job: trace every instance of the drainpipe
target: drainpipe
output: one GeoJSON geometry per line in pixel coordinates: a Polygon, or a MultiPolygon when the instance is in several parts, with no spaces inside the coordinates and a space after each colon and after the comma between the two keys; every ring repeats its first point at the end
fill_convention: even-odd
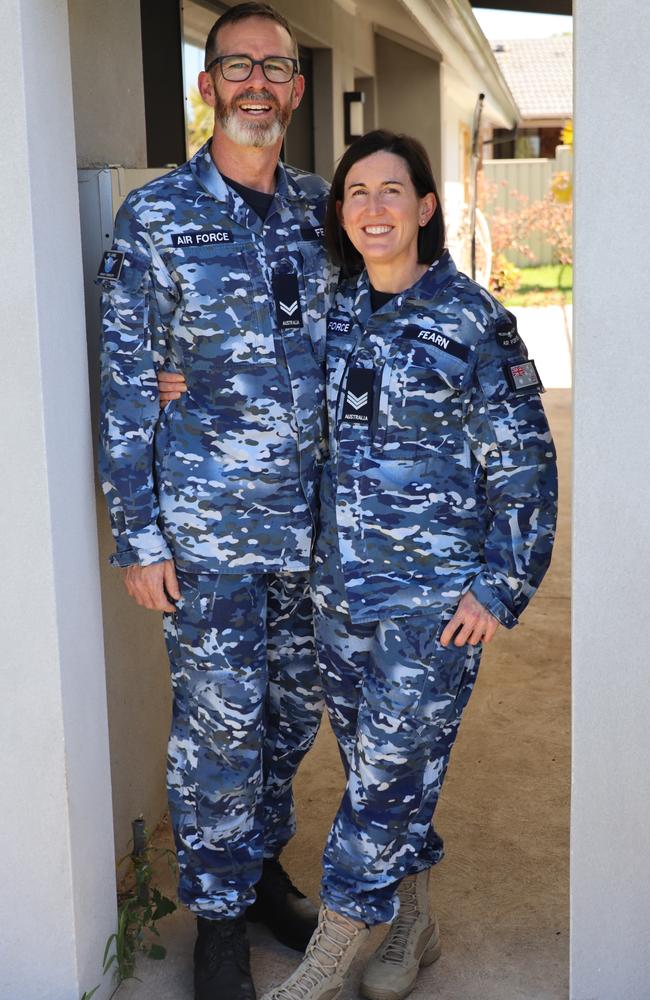
{"type": "Polygon", "coordinates": [[[472,131],[471,183],[470,221],[471,243],[471,279],[476,280],[476,221],[477,199],[477,184],[481,155],[481,120],[485,93],[479,93],[474,113],[472,131]]]}

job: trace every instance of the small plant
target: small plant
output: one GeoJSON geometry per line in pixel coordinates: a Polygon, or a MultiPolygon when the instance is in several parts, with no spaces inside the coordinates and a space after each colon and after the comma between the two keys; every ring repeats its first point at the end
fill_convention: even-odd
{"type": "MultiPolygon", "coordinates": [[[[173,850],[152,847],[144,825],[144,819],[133,820],[133,850],[118,861],[117,865],[118,879],[118,912],[117,929],[107,940],[102,963],[104,976],[112,968],[116,975],[116,986],[127,979],[134,978],[136,959],[140,952],[155,960],[164,959],[167,950],[153,938],[159,938],[158,921],[176,910],[176,903],[164,894],[153,884],[154,864],[163,858],[175,869],[175,858],[173,850]]],[[[90,1000],[99,989],[99,985],[84,993],[80,1000],[90,1000]]]]}
{"type": "Polygon", "coordinates": [[[493,259],[490,277],[490,290],[495,296],[501,300],[506,300],[510,298],[515,291],[519,288],[521,281],[521,271],[510,261],[502,254],[497,254],[493,259]]]}

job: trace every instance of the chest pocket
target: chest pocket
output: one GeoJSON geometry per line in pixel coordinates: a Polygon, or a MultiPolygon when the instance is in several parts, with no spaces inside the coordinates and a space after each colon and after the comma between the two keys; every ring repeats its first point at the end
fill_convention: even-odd
{"type": "Polygon", "coordinates": [[[465,447],[463,435],[464,390],[469,379],[469,366],[467,362],[448,354],[432,345],[412,342],[401,338],[392,344],[382,369],[378,393],[373,447],[382,451],[384,457],[426,459],[437,455],[445,457],[462,453],[465,447]]]}
{"type": "Polygon", "coordinates": [[[252,243],[240,240],[226,243],[178,248],[173,252],[172,265],[178,277],[182,295],[182,305],[179,323],[183,328],[181,338],[193,357],[209,363],[247,365],[275,365],[276,359],[273,331],[270,315],[271,304],[263,274],[252,243]]]}

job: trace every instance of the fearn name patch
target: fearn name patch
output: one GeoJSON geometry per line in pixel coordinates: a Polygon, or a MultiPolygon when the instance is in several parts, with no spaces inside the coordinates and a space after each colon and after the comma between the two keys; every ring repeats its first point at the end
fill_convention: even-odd
{"type": "Polygon", "coordinates": [[[414,325],[409,325],[404,328],[402,335],[404,338],[428,344],[438,349],[463,361],[467,361],[470,353],[469,348],[465,345],[454,340],[442,332],[431,329],[424,329],[414,325]]]}
{"type": "Polygon", "coordinates": [[[233,242],[233,236],[231,231],[225,230],[217,230],[207,231],[175,233],[171,234],[172,243],[174,247],[187,247],[211,245],[233,242]]]}

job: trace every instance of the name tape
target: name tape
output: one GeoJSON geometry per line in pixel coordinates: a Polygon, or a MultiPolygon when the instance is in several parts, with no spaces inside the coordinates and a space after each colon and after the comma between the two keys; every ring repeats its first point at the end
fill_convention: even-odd
{"type": "Polygon", "coordinates": [[[173,233],[171,237],[173,246],[176,247],[187,247],[219,244],[233,242],[233,236],[231,231],[225,230],[173,233]]]}

